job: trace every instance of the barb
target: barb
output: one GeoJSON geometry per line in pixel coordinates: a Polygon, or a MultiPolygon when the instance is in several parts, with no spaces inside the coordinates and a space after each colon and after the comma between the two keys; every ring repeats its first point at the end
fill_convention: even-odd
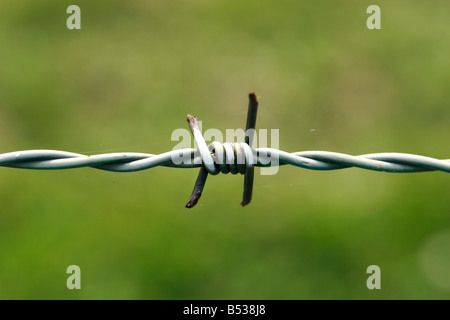
{"type": "MultiPolygon", "coordinates": [[[[354,167],[369,170],[400,173],[434,171],[440,171],[450,173],[450,159],[442,160],[424,156],[404,153],[376,153],[354,156],[346,154],[326,151],[308,151],[289,153],[281,150],[269,148],[251,148],[253,134],[247,135],[245,141],[241,143],[224,143],[214,142],[207,146],[198,126],[197,120],[194,116],[188,115],[188,122],[197,145],[197,149],[188,148],[166,152],[158,155],[143,153],[110,153],[87,156],[82,154],[55,150],[32,150],[18,151],[0,154],[0,166],[17,168],[49,170],[87,167],[116,172],[128,172],[144,170],[159,166],[182,168],[201,168],[190,199],[185,207],[191,208],[196,205],[202,193],[208,173],[215,175],[220,173],[244,174],[244,191],[242,203],[242,207],[251,201],[254,175],[254,166],[261,167],[290,165],[313,170],[334,170],[354,167]],[[180,163],[172,161],[180,158],[188,160],[180,163]],[[275,157],[279,161],[271,162],[275,157]]],[[[255,96],[252,92],[249,96],[250,101],[246,128],[254,130],[255,126],[258,103],[255,96]]]]}
{"type": "MultiPolygon", "coordinates": [[[[250,152],[245,153],[247,157],[253,156],[251,151],[251,147],[253,142],[254,133],[256,126],[256,120],[258,108],[258,102],[255,93],[249,93],[249,102],[247,120],[246,127],[246,131],[248,134],[245,138],[246,147],[243,148],[248,148],[250,145],[250,152]]],[[[253,189],[254,174],[253,157],[251,160],[250,158],[246,160],[247,166],[244,178],[244,188],[243,199],[240,206],[245,206],[251,202],[253,189]]]]}
{"type": "MultiPolygon", "coordinates": [[[[214,174],[219,173],[214,165],[214,161],[210,153],[214,151],[215,156],[217,153],[217,159],[223,159],[222,164],[231,164],[235,162],[232,158],[236,153],[237,164],[246,164],[238,171],[244,175],[244,186],[243,199],[240,204],[244,206],[250,203],[252,197],[254,174],[253,152],[251,148],[255,129],[258,103],[256,95],[250,92],[249,97],[248,117],[247,118],[245,144],[234,145],[234,152],[232,146],[228,144],[221,145],[217,144],[212,144],[211,151],[207,146],[205,141],[201,133],[196,117],[188,114],[187,119],[190,128],[193,135],[204,164],[200,169],[193,191],[189,200],[185,207],[190,208],[194,207],[200,198],[209,173],[214,174]],[[227,163],[227,154],[229,158],[227,163]]],[[[235,170],[228,170],[225,165],[220,168],[222,173],[234,172],[236,174],[235,170]]]]}
{"type": "Polygon", "coordinates": [[[215,168],[213,160],[208,147],[201,133],[196,117],[188,114],[187,119],[191,131],[193,135],[204,164],[201,168],[198,175],[193,191],[189,200],[185,206],[187,208],[192,208],[196,205],[202,194],[207,178],[209,172],[214,172],[215,168]]]}

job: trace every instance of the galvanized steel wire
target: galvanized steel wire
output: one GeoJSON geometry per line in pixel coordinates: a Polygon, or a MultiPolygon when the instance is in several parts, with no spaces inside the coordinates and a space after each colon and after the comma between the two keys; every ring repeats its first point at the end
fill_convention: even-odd
{"type": "MultiPolygon", "coordinates": [[[[242,205],[248,204],[251,199],[253,180],[253,166],[260,167],[290,165],[312,170],[334,170],[353,167],[369,170],[399,173],[421,172],[428,171],[440,171],[450,173],[450,159],[442,160],[419,155],[403,153],[374,153],[355,156],[341,153],[324,151],[306,151],[290,153],[281,150],[270,148],[250,148],[252,137],[247,137],[245,142],[232,144],[215,142],[207,146],[200,132],[196,126],[196,118],[188,115],[188,121],[197,145],[197,149],[188,148],[169,151],[161,154],[133,153],[127,152],[86,155],[71,152],[54,150],[28,150],[11,152],[0,154],[0,166],[17,168],[49,170],[88,167],[116,172],[130,172],[144,170],[159,166],[182,168],[201,168],[199,175],[189,202],[186,206],[190,208],[196,204],[201,195],[208,173],[214,175],[220,173],[245,174],[244,193],[242,205]],[[188,161],[174,163],[173,159],[183,159],[188,161]],[[276,157],[277,163],[271,162],[276,157]]],[[[251,92],[247,124],[247,129],[254,129],[258,104],[255,95],[251,92]]]]}
{"type": "MultiPolygon", "coordinates": [[[[17,168],[49,170],[88,167],[117,172],[130,172],[144,170],[159,166],[182,168],[196,168],[204,166],[198,149],[186,148],[171,151],[156,155],[144,153],[132,153],[128,152],[100,154],[90,156],[76,153],[54,150],[32,150],[18,151],[0,154],[0,166],[17,168]],[[171,156],[177,156],[181,154],[193,160],[189,163],[174,164],[171,156]]],[[[419,155],[403,153],[375,153],[355,156],[341,153],[324,151],[308,151],[289,153],[281,150],[269,148],[256,148],[251,151],[256,160],[255,167],[267,167],[268,155],[279,158],[279,165],[290,165],[313,170],[333,170],[354,167],[368,170],[403,173],[413,172],[436,171],[450,172],[450,159],[442,160],[419,155]]]]}

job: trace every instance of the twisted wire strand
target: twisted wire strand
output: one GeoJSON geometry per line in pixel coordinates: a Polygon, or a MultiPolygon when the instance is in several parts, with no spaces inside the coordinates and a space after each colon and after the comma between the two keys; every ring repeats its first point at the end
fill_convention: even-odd
{"type": "Polygon", "coordinates": [[[270,148],[251,149],[258,108],[258,101],[255,93],[250,93],[246,127],[245,142],[237,143],[225,143],[213,142],[208,147],[202,134],[196,116],[187,115],[187,120],[198,149],[189,148],[174,150],[159,154],[135,153],[130,152],[101,154],[89,156],[71,152],[52,150],[29,150],[12,152],[0,154],[0,166],[30,169],[39,169],[43,170],[91,167],[98,169],[117,172],[130,172],[148,169],[159,166],[182,168],[190,168],[201,167],[193,191],[186,207],[191,208],[196,205],[202,194],[208,174],[229,173],[235,174],[239,173],[244,175],[244,186],[242,206],[249,204],[252,198],[254,175],[254,166],[265,167],[288,165],[314,170],[334,170],[353,167],[369,170],[401,173],[412,172],[437,171],[450,172],[450,159],[444,160],[418,155],[402,153],[375,153],[356,156],[341,153],[324,151],[308,151],[289,153],[281,150],[270,148]]]}
{"type": "MultiPolygon", "coordinates": [[[[49,170],[88,167],[117,172],[130,172],[144,170],[159,166],[182,168],[195,168],[203,166],[202,157],[197,149],[187,148],[169,151],[158,155],[143,153],[133,153],[129,152],[100,154],[89,156],[72,152],[53,150],[32,150],[18,151],[0,154],[0,166],[17,168],[49,170]],[[183,162],[172,161],[173,157],[183,159],[183,162]]],[[[334,170],[352,167],[370,170],[398,173],[433,171],[441,171],[450,173],[450,159],[441,160],[419,155],[403,153],[376,153],[354,156],[342,153],[323,151],[308,151],[289,153],[281,150],[269,148],[258,148],[252,149],[254,166],[262,167],[290,165],[313,170],[334,170]]],[[[219,168],[220,172],[227,171],[214,153],[213,159],[218,168],[214,167],[214,172],[219,168]]],[[[213,146],[209,145],[210,151],[213,146]]],[[[214,145],[217,148],[217,141],[214,145]]]]}

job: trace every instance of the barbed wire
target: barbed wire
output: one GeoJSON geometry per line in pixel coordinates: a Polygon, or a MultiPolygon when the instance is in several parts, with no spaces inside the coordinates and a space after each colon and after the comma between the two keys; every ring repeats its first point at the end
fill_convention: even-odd
{"type": "Polygon", "coordinates": [[[266,167],[288,165],[314,170],[334,170],[353,167],[369,170],[400,173],[434,171],[441,171],[450,173],[450,159],[442,160],[419,155],[403,153],[374,153],[355,156],[341,153],[324,151],[308,151],[289,153],[281,150],[270,148],[251,148],[258,104],[255,94],[251,92],[247,121],[246,131],[251,133],[245,136],[245,142],[237,143],[220,143],[216,141],[208,146],[201,133],[196,117],[188,115],[188,122],[196,143],[197,149],[188,148],[175,150],[156,155],[152,154],[124,152],[93,155],[86,155],[70,152],[54,150],[28,150],[11,152],[0,154],[0,166],[17,168],[49,170],[88,167],[116,172],[130,172],[148,169],[158,166],[181,168],[201,168],[190,199],[185,207],[192,208],[199,201],[208,173],[214,175],[221,173],[244,174],[244,193],[241,205],[245,205],[251,202],[254,176],[254,167],[266,167]]]}
{"type": "MultiPolygon", "coordinates": [[[[112,153],[93,155],[88,155],[56,150],[30,150],[18,151],[0,154],[0,166],[30,169],[50,170],[89,167],[116,172],[130,172],[144,170],[159,166],[183,168],[195,168],[202,167],[201,157],[197,149],[186,148],[171,151],[157,155],[142,153],[112,153]],[[190,158],[191,162],[181,163],[173,163],[172,157],[190,158]]],[[[252,150],[253,155],[256,159],[255,167],[270,167],[266,163],[275,158],[279,159],[279,166],[288,164],[306,169],[317,170],[333,170],[354,167],[368,170],[403,173],[412,172],[437,171],[450,172],[450,159],[442,160],[413,154],[401,153],[375,153],[355,156],[341,153],[324,151],[308,151],[289,153],[281,150],[269,148],[257,148],[252,150]]],[[[217,160],[213,158],[216,166],[217,160]]]]}

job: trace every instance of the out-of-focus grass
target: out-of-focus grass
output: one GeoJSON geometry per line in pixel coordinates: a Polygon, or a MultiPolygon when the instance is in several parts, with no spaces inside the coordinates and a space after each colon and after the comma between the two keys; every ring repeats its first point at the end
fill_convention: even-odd
{"type": "MultiPolygon", "coordinates": [[[[379,1],[382,12],[382,30],[370,31],[365,27],[367,2],[227,1],[153,2],[79,1],[82,12],[82,30],[70,31],[65,27],[67,1],[3,1],[0,16],[0,152],[44,148],[93,154],[113,151],[164,152],[175,146],[169,136],[175,128],[186,128],[185,115],[190,112],[203,120],[204,128],[237,128],[245,125],[247,92],[254,91],[261,97],[257,128],[280,128],[280,147],[285,151],[326,150],[357,154],[388,151],[407,152],[448,159],[450,56],[449,2],[379,1]]],[[[0,168],[0,298],[177,299],[430,298],[448,298],[450,293],[429,282],[420,266],[420,253],[427,239],[450,226],[449,177],[444,173],[386,174],[355,169],[327,172],[315,172],[284,166],[273,176],[256,176],[253,204],[239,208],[243,177],[211,176],[198,206],[190,211],[183,208],[190,194],[198,170],[155,169],[129,174],[110,173],[87,168],[61,171],[36,171],[0,168]],[[373,263],[382,267],[382,290],[372,292],[366,288],[366,268],[373,263]],[[82,290],[73,292],[66,288],[66,268],[73,263],[82,267],[82,290]]]]}

